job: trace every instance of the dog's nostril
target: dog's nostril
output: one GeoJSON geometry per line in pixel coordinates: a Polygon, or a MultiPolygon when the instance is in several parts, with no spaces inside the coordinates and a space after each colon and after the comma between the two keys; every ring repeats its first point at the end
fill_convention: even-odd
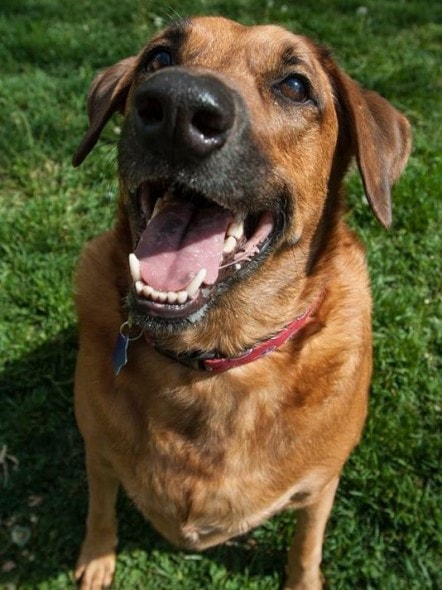
{"type": "Polygon", "coordinates": [[[153,98],[149,98],[144,101],[142,105],[139,106],[137,110],[140,118],[145,125],[153,125],[162,122],[164,117],[164,109],[159,99],[153,98]]]}
{"type": "Polygon", "coordinates": [[[223,117],[218,113],[214,113],[202,110],[197,112],[193,115],[191,123],[193,127],[197,129],[204,137],[209,138],[217,137],[225,131],[228,126],[223,119],[223,117]]]}

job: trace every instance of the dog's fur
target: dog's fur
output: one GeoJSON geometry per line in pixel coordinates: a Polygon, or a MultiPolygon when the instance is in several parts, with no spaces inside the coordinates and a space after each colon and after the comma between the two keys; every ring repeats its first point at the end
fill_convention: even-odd
{"type": "Polygon", "coordinates": [[[143,514],[172,543],[191,549],[202,549],[243,533],[284,508],[298,509],[297,530],[289,556],[285,589],[321,589],[320,565],[323,535],[342,467],[360,437],[367,409],[367,395],[371,374],[371,302],[364,250],[343,219],[341,182],[353,155],[356,159],[369,203],[379,221],[387,227],[391,221],[390,188],[403,170],[410,151],[411,135],[407,120],[379,95],[362,89],[335,64],[328,51],[309,40],[274,26],[244,27],[225,19],[204,17],[176,23],[157,36],[138,56],[127,58],[101,73],[94,81],[88,100],[90,127],[73,160],[78,166],[92,148],[113,112],[121,111],[125,118],[119,149],[120,200],[116,227],[86,245],[78,268],[76,294],[80,334],[80,346],[76,376],[76,417],[85,442],[90,499],[86,535],[75,573],[83,590],[104,587],[111,582],[115,565],[116,531],[115,500],[119,482],[143,514]],[[161,178],[201,194],[230,210],[260,214],[268,209],[275,218],[275,231],[264,253],[214,287],[206,303],[175,320],[138,303],[133,288],[127,257],[138,241],[133,188],[142,181],[161,178]],[[189,159],[177,150],[170,159],[139,139],[134,121],[138,92],[153,79],[184,75],[201,87],[207,79],[226,94],[235,114],[226,140],[212,152],[189,159]],[[156,350],[143,338],[130,342],[128,362],[116,377],[110,360],[120,327],[127,319],[154,338],[158,346],[176,356],[195,350],[233,356],[278,332],[313,305],[317,306],[306,325],[289,341],[263,358],[219,374],[195,370],[156,350]],[[294,100],[284,80],[293,74],[301,78],[309,96],[294,100]],[[153,48],[166,48],[175,62],[170,65],[151,57],[153,48]]]}

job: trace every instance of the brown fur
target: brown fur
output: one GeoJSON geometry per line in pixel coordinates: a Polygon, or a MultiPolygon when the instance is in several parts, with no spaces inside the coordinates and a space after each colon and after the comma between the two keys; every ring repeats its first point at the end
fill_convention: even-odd
{"type": "MultiPolygon", "coordinates": [[[[127,259],[132,247],[132,230],[126,216],[127,189],[122,178],[120,207],[115,227],[86,246],[78,268],[76,301],[80,330],[80,348],[76,377],[76,416],[85,441],[90,494],[87,532],[75,573],[83,590],[103,587],[111,582],[115,564],[116,522],[114,503],[119,482],[141,511],[169,541],[191,549],[203,549],[247,530],[288,506],[299,510],[297,530],[289,557],[286,590],[321,589],[320,563],[323,534],[342,466],[359,439],[367,411],[367,395],[371,374],[371,303],[364,250],[342,219],[341,182],[352,156],[356,157],[371,208],[384,225],[391,224],[390,189],[405,165],[410,147],[410,130],[406,119],[376,93],[364,91],[338,68],[328,53],[308,40],[277,27],[245,27],[220,18],[201,18],[190,21],[181,51],[181,63],[192,71],[210,71],[242,96],[250,116],[254,139],[286,186],[291,187],[293,215],[282,244],[244,281],[238,283],[210,309],[203,321],[184,331],[163,336],[161,344],[178,353],[191,349],[218,350],[232,356],[281,329],[321,296],[321,305],[305,329],[278,350],[257,361],[218,375],[191,370],[151,349],[144,339],[131,343],[129,362],[116,378],[110,361],[116,336],[127,317],[123,301],[131,283],[127,259]],[[275,105],[267,88],[269,72],[278,75],[281,55],[288,48],[304,60],[297,68],[313,81],[321,111],[290,112],[275,105]]],[[[95,80],[89,99],[90,128],[73,161],[78,165],[95,144],[103,126],[116,109],[129,115],[137,80],[134,72],[143,52],[108,69],[95,80]]]]}

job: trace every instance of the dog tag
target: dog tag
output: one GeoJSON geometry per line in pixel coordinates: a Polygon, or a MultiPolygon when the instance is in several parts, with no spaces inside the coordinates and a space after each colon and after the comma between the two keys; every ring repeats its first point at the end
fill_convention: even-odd
{"type": "Polygon", "coordinates": [[[121,333],[119,333],[117,339],[113,352],[112,361],[115,375],[118,375],[123,367],[127,364],[127,353],[130,340],[129,338],[121,333]]]}
{"type": "Polygon", "coordinates": [[[128,363],[128,352],[129,342],[137,340],[144,334],[141,330],[137,335],[131,337],[128,332],[132,331],[131,330],[130,322],[126,321],[121,326],[115,345],[113,352],[112,359],[113,366],[115,375],[118,375],[123,367],[128,363]]]}

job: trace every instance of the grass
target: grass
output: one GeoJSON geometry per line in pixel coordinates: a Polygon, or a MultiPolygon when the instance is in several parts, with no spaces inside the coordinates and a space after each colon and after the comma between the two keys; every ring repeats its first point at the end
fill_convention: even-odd
{"type": "MultiPolygon", "coordinates": [[[[74,588],[70,575],[81,539],[86,506],[86,485],[81,441],[75,426],[72,409],[72,378],[76,349],[71,277],[82,243],[112,223],[117,185],[113,177],[117,120],[110,123],[96,152],[79,171],[71,169],[70,158],[85,128],[84,94],[95,71],[139,49],[149,35],[174,14],[212,13],[228,15],[245,23],[274,21],[327,43],[348,72],[365,86],[379,90],[408,115],[414,128],[414,149],[407,171],[394,192],[394,228],[388,233],[378,227],[361,198],[361,184],[354,173],[348,181],[350,219],[367,246],[373,284],[376,370],[372,390],[370,413],[363,441],[346,467],[327,535],[323,567],[331,589],[424,590],[442,588],[441,547],[440,403],[441,279],[440,211],[441,159],[440,65],[441,7],[439,1],[369,0],[362,6],[359,0],[277,2],[256,0],[252,9],[246,0],[169,0],[166,5],[137,0],[2,0],[0,23],[2,83],[0,87],[0,398],[0,589],[52,590],[74,588]]],[[[197,554],[176,552],[147,525],[124,497],[120,498],[120,554],[114,588],[124,590],[263,590],[277,587],[294,523],[289,513],[273,519],[236,544],[197,554]]]]}

